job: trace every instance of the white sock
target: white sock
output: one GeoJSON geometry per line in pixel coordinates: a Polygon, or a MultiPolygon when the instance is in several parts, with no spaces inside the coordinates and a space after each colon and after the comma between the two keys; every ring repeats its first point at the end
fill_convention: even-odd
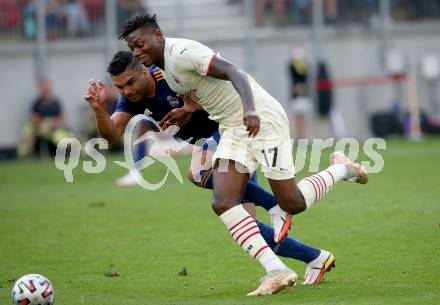
{"type": "Polygon", "coordinates": [[[347,167],[343,164],[336,164],[331,166],[325,170],[319,173],[309,177],[303,179],[298,183],[298,187],[305,199],[307,207],[308,208],[312,207],[313,205],[324,197],[335,183],[343,179],[347,174],[347,167]]]}
{"type": "Polygon", "coordinates": [[[275,256],[275,257],[268,260],[263,263],[263,267],[265,268],[267,273],[269,273],[272,271],[285,269],[287,268],[277,256],[275,256]]]}
{"type": "Polygon", "coordinates": [[[287,268],[271,249],[261,235],[257,224],[254,218],[245,210],[241,204],[240,204],[225,212],[219,216],[228,229],[234,239],[244,250],[261,263],[268,273],[274,270],[279,270],[287,268]]]}
{"type": "Polygon", "coordinates": [[[308,265],[313,266],[317,266],[322,265],[322,260],[330,255],[330,252],[329,252],[325,250],[320,250],[320,255],[315,259],[309,262],[308,265]]]}
{"type": "Polygon", "coordinates": [[[270,209],[268,211],[269,214],[276,214],[278,215],[283,214],[287,214],[287,212],[285,212],[285,211],[281,209],[281,208],[278,204],[276,205],[270,209]]]}

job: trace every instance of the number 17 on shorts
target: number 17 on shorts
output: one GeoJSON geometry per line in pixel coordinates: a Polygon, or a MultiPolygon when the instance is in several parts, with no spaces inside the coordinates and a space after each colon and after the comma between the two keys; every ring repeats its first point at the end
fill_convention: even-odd
{"type": "Polygon", "coordinates": [[[295,170],[293,161],[292,150],[292,144],[290,139],[275,143],[271,141],[271,142],[259,147],[259,148],[253,149],[254,156],[260,165],[265,177],[276,180],[284,180],[294,178],[295,174],[295,170]]]}

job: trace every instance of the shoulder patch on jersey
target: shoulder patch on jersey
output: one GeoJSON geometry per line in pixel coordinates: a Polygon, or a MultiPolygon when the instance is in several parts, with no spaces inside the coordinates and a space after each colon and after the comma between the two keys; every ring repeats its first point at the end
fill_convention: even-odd
{"type": "Polygon", "coordinates": [[[164,78],[164,77],[161,71],[160,70],[156,70],[158,71],[154,72],[154,77],[158,80],[163,80],[164,78]]]}

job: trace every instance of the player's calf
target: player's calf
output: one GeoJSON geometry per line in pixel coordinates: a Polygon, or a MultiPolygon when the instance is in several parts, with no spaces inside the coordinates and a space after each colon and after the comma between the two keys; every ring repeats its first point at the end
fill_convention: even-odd
{"type": "Polygon", "coordinates": [[[231,160],[222,159],[217,161],[213,171],[213,198],[212,207],[215,212],[220,215],[239,204],[247,182],[249,178],[249,175],[243,171],[238,172],[237,168],[243,165],[231,160]],[[221,160],[223,168],[219,169],[218,165],[221,160]]]}
{"type": "Polygon", "coordinates": [[[291,214],[296,214],[300,213],[305,210],[307,206],[304,198],[299,191],[296,186],[295,179],[277,180],[269,179],[269,183],[276,199],[281,209],[291,214]]]}
{"type": "Polygon", "coordinates": [[[368,183],[368,174],[363,166],[354,162],[351,160],[341,152],[335,152],[331,154],[330,160],[331,166],[325,170],[309,177],[304,178],[298,183],[298,187],[303,195],[307,204],[307,208],[310,208],[326,196],[326,194],[330,191],[334,184],[341,180],[353,181],[362,184],[368,183]]]}

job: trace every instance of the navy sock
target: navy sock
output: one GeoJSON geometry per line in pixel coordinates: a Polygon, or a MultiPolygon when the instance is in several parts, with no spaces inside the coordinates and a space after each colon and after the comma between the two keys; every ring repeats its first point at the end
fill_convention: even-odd
{"type": "Polygon", "coordinates": [[[134,160],[135,166],[138,170],[140,168],[142,164],[139,162],[140,163],[136,163],[141,160],[145,157],[146,152],[147,148],[147,144],[145,143],[140,143],[136,145],[135,144],[135,149],[134,160]]]}
{"type": "MultiPolygon", "coordinates": [[[[308,263],[317,258],[320,254],[320,250],[309,246],[298,241],[288,236],[287,236],[279,246],[275,254],[284,257],[292,258],[298,260],[308,263]]],[[[274,236],[274,231],[272,227],[266,224],[257,221],[258,226],[261,234],[271,249],[274,250],[276,245],[273,238],[274,236]]]]}
{"type": "MultiPolygon", "coordinates": [[[[288,257],[308,263],[318,257],[320,253],[320,249],[313,248],[298,241],[288,236],[287,236],[279,246],[277,250],[276,254],[282,257],[288,257]]],[[[267,210],[276,205],[277,203],[273,195],[265,190],[256,183],[256,178],[253,176],[247,184],[247,188],[242,201],[251,202],[263,207],[267,210]]],[[[274,250],[276,246],[274,239],[274,231],[272,227],[266,224],[257,221],[261,234],[271,249],[274,250]]],[[[202,170],[199,174],[200,180],[198,182],[193,181],[196,185],[208,189],[212,189],[212,169],[202,170]]]]}
{"type": "Polygon", "coordinates": [[[242,199],[243,201],[247,202],[251,202],[258,206],[262,207],[267,211],[278,204],[275,198],[271,193],[267,191],[255,182],[251,181],[248,181],[246,188],[245,193],[242,199]]]}
{"type": "Polygon", "coordinates": [[[213,187],[213,181],[212,168],[211,168],[207,170],[202,170],[198,173],[198,177],[192,181],[195,184],[200,187],[208,189],[212,189],[213,187]]]}

